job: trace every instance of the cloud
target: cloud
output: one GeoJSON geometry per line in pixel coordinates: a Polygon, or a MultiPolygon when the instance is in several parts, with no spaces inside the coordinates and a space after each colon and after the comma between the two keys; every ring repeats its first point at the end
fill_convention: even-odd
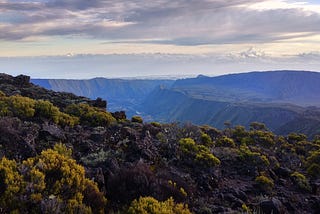
{"type": "Polygon", "coordinates": [[[35,78],[78,78],[82,79],[98,77],[106,77],[110,78],[121,77],[131,77],[157,75],[192,75],[197,76],[198,74],[211,75],[217,75],[229,73],[235,73],[252,71],[257,70],[281,70],[285,69],[292,70],[312,70],[317,71],[320,65],[319,57],[320,53],[308,53],[280,58],[270,56],[259,50],[260,49],[251,48],[234,54],[218,55],[211,54],[201,55],[179,54],[119,54],[97,55],[78,55],[70,54],[58,56],[44,57],[18,57],[10,58],[0,57],[0,70],[13,75],[18,75],[22,72],[35,78]],[[318,57],[318,60],[313,60],[314,57],[318,57]]]}
{"type": "Polygon", "coordinates": [[[143,0],[68,0],[52,0],[42,1],[0,1],[0,23],[0,39],[13,41],[42,36],[73,36],[103,40],[114,42],[169,44],[184,46],[192,46],[216,44],[227,44],[276,42],[293,38],[301,38],[320,33],[320,13],[311,5],[290,3],[286,1],[276,0],[262,0],[258,5],[256,0],[232,0],[228,1],[222,0],[178,0],[174,1],[168,0],[157,0],[151,1],[143,0]]]}

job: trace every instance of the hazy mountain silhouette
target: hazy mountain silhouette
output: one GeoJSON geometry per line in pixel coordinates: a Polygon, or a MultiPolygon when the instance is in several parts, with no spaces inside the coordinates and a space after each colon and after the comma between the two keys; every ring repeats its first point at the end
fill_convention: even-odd
{"type": "Polygon", "coordinates": [[[110,111],[126,110],[129,116],[136,114],[141,114],[148,120],[155,120],[165,122],[177,121],[182,122],[189,121],[198,124],[208,124],[222,129],[226,120],[235,125],[243,125],[248,127],[251,122],[256,121],[265,123],[273,131],[280,134],[286,134],[293,131],[305,133],[309,135],[320,134],[320,73],[303,71],[269,71],[267,72],[255,72],[209,77],[200,75],[196,78],[179,79],[175,81],[171,80],[130,80],[97,78],[89,80],[32,80],[32,82],[53,90],[70,92],[95,99],[101,97],[108,100],[108,107],[110,111]]]}
{"type": "Polygon", "coordinates": [[[193,97],[198,97],[204,99],[236,102],[240,101],[241,102],[247,101],[254,102],[267,102],[290,103],[304,106],[315,105],[320,106],[320,73],[315,72],[297,71],[271,71],[267,72],[254,72],[238,74],[232,74],[215,77],[210,77],[200,76],[196,78],[177,80],[171,89],[181,91],[193,97]]]}

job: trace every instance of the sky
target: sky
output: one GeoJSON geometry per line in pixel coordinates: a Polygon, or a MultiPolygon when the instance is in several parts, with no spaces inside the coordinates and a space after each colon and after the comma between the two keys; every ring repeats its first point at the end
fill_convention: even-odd
{"type": "Polygon", "coordinates": [[[217,0],[64,0],[0,0],[0,72],[16,75],[21,73],[36,78],[79,78],[105,77],[166,76],[185,76],[203,74],[212,76],[229,73],[236,73],[248,71],[279,70],[283,69],[320,71],[320,0],[314,0],[217,0]]]}

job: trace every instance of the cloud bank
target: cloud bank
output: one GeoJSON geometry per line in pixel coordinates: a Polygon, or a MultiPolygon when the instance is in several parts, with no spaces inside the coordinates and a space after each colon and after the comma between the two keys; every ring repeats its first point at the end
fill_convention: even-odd
{"type": "Polygon", "coordinates": [[[180,45],[191,45],[249,43],[256,43],[275,42],[288,39],[305,37],[320,34],[320,9],[316,6],[311,7],[307,4],[295,4],[289,1],[271,0],[258,1],[254,0],[178,0],[174,1],[166,0],[143,1],[139,0],[71,0],[67,1],[61,0],[55,0],[39,1],[0,1],[0,39],[13,41],[31,38],[57,36],[76,36],[111,41],[120,41],[143,42],[180,45]]]}
{"type": "Polygon", "coordinates": [[[98,76],[111,77],[183,74],[194,75],[201,73],[209,75],[256,70],[296,69],[300,70],[318,70],[320,66],[319,60],[320,40],[320,4],[316,1],[282,0],[174,0],[67,0],[0,0],[0,68],[0,72],[15,74],[26,73],[34,77],[70,78],[74,76],[85,78],[98,76]]]}

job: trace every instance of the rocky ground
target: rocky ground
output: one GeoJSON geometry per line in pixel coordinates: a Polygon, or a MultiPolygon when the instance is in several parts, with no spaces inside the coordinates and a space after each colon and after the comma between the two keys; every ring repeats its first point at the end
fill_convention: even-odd
{"type": "MultiPolygon", "coordinates": [[[[144,123],[136,118],[128,121],[124,112],[112,113],[118,121],[107,125],[95,126],[79,124],[72,127],[59,125],[49,120],[41,118],[26,119],[13,116],[1,116],[0,121],[0,158],[5,156],[9,159],[14,159],[18,162],[37,155],[44,149],[51,148],[57,143],[62,143],[73,150],[73,157],[77,162],[85,167],[87,176],[96,181],[108,200],[106,212],[111,213],[120,211],[135,199],[141,196],[152,196],[162,202],[172,196],[177,202],[188,203],[190,211],[197,213],[320,213],[320,137],[308,142],[306,135],[292,134],[288,136],[277,136],[270,132],[261,123],[252,124],[251,130],[246,130],[242,127],[227,127],[223,131],[207,126],[197,126],[190,124],[172,124],[144,123]]],[[[86,102],[92,105],[102,108],[106,107],[106,102],[100,100],[92,101],[86,98],[76,96],[71,94],[48,91],[29,83],[29,78],[25,76],[12,77],[2,74],[0,78],[0,90],[8,96],[17,94],[35,99],[47,99],[62,110],[69,104],[86,102]]]]}

